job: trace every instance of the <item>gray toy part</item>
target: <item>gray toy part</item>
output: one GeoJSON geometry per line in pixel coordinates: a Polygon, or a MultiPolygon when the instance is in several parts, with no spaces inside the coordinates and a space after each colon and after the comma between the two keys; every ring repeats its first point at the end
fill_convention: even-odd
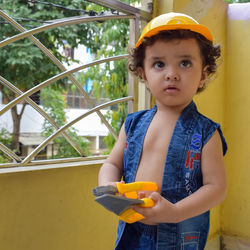
{"type": "Polygon", "coordinates": [[[99,186],[93,189],[92,191],[95,196],[101,196],[105,194],[116,194],[117,192],[117,188],[111,185],[107,185],[109,186],[99,186]]]}
{"type": "Polygon", "coordinates": [[[131,205],[143,204],[144,202],[144,201],[137,199],[132,199],[121,196],[117,196],[108,194],[106,194],[96,198],[95,201],[96,201],[104,207],[110,211],[116,214],[116,215],[120,215],[123,211],[127,210],[131,205]]]}

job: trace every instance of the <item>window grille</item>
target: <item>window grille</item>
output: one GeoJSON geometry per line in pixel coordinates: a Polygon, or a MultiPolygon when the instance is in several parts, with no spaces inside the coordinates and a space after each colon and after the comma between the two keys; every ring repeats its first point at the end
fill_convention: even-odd
{"type": "MultiPolygon", "coordinates": [[[[9,16],[4,11],[0,10],[1,23],[10,23],[19,33],[13,36],[0,41],[0,51],[1,48],[24,38],[27,38],[45,54],[62,72],[51,77],[24,92],[17,88],[14,83],[7,80],[4,75],[0,75],[0,84],[16,95],[16,98],[5,105],[1,104],[0,115],[0,120],[4,124],[4,118],[9,111],[14,107],[18,107],[18,103],[26,102],[29,106],[35,110],[54,127],[54,132],[49,136],[41,140],[37,146],[31,144],[27,153],[24,157],[16,154],[9,146],[4,143],[0,142],[0,151],[12,161],[8,163],[0,163],[0,167],[12,167],[36,165],[49,163],[43,160],[44,156],[49,148],[53,149],[51,152],[58,150],[58,145],[51,145],[52,141],[59,136],[63,136],[68,143],[78,152],[79,156],[74,159],[57,159],[48,161],[51,163],[100,159],[106,158],[103,155],[86,157],[80,146],[72,139],[67,130],[79,121],[83,120],[92,114],[97,114],[110,133],[117,139],[117,134],[103,114],[102,110],[108,109],[113,105],[124,102],[128,103],[128,108],[129,112],[136,111],[138,106],[138,91],[136,81],[131,74],[128,78],[128,96],[113,100],[108,101],[104,99],[100,104],[96,104],[89,94],[73,74],[82,70],[102,64],[126,59],[128,54],[114,56],[100,59],[78,66],[68,69],[33,35],[60,27],[66,26],[77,25],[94,21],[103,22],[109,20],[130,19],[130,42],[133,46],[138,36],[140,20],[147,21],[151,19],[151,13],[144,11],[116,0],[91,0],[90,2],[109,8],[113,11],[100,14],[92,12],[86,12],[84,16],[77,16],[54,20],[54,21],[38,21],[44,24],[38,27],[33,27],[27,30],[17,22],[21,19],[15,19],[9,16]],[[62,126],[58,126],[54,120],[47,114],[39,103],[39,100],[33,100],[41,90],[57,81],[68,77],[71,84],[75,86],[77,90],[77,95],[68,96],[65,100],[67,103],[67,98],[71,105],[81,108],[82,98],[87,103],[88,109],[84,112],[62,126]]],[[[70,46],[67,51],[67,56],[73,57],[73,53],[70,46]]],[[[103,137],[102,135],[97,138],[102,140],[97,142],[103,149],[103,137]]],[[[43,3],[39,1],[28,1],[28,4],[43,3]]],[[[19,144],[24,147],[28,139],[19,144]]]]}

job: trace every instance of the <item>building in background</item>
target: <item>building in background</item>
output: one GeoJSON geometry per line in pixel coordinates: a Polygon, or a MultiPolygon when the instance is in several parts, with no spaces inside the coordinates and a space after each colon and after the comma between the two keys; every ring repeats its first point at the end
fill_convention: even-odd
{"type": "MultiPolygon", "coordinates": [[[[43,130],[44,117],[37,112],[34,108],[27,104],[21,121],[20,136],[19,140],[21,151],[23,156],[28,154],[32,152],[32,150],[46,139],[40,135],[43,130]]],[[[90,150],[91,154],[96,155],[101,154],[105,148],[103,142],[103,138],[108,135],[108,130],[104,124],[103,125],[99,117],[95,112],[79,121],[72,127],[76,129],[78,135],[86,138],[90,143],[90,150]]],[[[12,133],[13,129],[13,124],[10,110],[8,111],[0,118],[0,131],[3,127],[7,132],[12,133]]],[[[57,146],[52,141],[46,148],[39,153],[40,158],[42,159],[51,157],[56,154],[57,146]]],[[[67,123],[78,117],[89,110],[85,109],[66,109],[65,111],[67,119],[67,123]]],[[[105,115],[108,110],[101,110],[102,114],[105,115]]],[[[0,108],[1,110],[5,105],[1,103],[0,108]]],[[[18,104],[17,106],[19,109],[21,105],[18,104]]]]}

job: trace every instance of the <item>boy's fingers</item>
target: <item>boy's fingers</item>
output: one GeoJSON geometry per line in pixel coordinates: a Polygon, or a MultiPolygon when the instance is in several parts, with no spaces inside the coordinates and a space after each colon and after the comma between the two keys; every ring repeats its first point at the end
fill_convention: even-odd
{"type": "MultiPolygon", "coordinates": [[[[142,208],[138,206],[134,205],[136,206],[133,206],[133,209],[137,212],[141,214],[145,217],[149,216],[152,212],[152,208],[142,208]]],[[[159,193],[155,192],[154,192],[150,195],[149,199],[150,198],[155,201],[155,205],[161,198],[161,195],[159,193]]]]}
{"type": "Polygon", "coordinates": [[[146,196],[145,192],[138,192],[138,198],[141,199],[145,198],[146,196]]]}
{"type": "Polygon", "coordinates": [[[156,204],[162,197],[158,192],[154,192],[148,197],[155,201],[156,204]]]}
{"type": "MultiPolygon", "coordinates": [[[[133,209],[137,212],[141,214],[145,217],[150,216],[153,211],[152,209],[155,207],[149,208],[142,208],[138,206],[134,206],[133,209]]],[[[157,202],[158,203],[161,201],[162,197],[158,192],[154,192],[148,197],[150,198],[155,202],[155,206],[157,206],[157,202]]]]}
{"type": "Polygon", "coordinates": [[[135,205],[135,206],[132,207],[134,211],[146,217],[147,210],[146,212],[146,209],[148,208],[141,208],[135,205]]]}

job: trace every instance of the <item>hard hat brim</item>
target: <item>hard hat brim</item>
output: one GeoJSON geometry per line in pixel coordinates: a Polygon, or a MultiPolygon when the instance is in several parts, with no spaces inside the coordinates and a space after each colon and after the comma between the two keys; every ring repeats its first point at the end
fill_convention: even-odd
{"type": "Polygon", "coordinates": [[[172,30],[183,29],[190,30],[194,32],[196,32],[202,35],[210,41],[213,42],[213,38],[211,33],[209,29],[206,26],[198,24],[168,24],[166,25],[162,25],[154,28],[146,32],[142,33],[135,47],[138,48],[142,42],[145,37],[151,37],[157,34],[161,31],[172,30]]]}

